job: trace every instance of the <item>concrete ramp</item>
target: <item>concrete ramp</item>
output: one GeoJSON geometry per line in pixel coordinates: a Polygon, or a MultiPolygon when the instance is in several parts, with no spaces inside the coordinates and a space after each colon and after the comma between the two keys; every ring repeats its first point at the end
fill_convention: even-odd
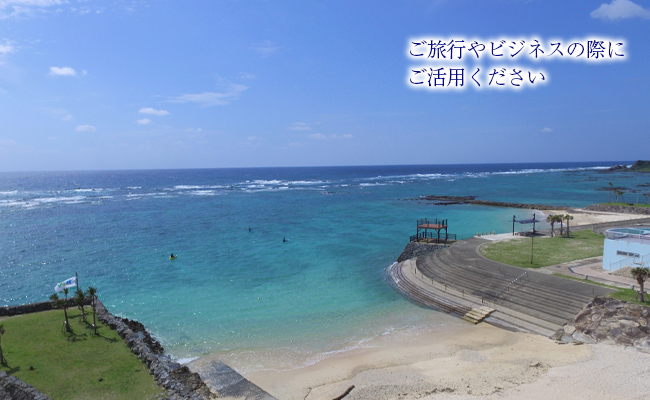
{"type": "Polygon", "coordinates": [[[223,397],[232,397],[250,400],[278,400],[245,378],[233,369],[220,361],[213,362],[200,373],[201,377],[208,387],[223,397]]]}

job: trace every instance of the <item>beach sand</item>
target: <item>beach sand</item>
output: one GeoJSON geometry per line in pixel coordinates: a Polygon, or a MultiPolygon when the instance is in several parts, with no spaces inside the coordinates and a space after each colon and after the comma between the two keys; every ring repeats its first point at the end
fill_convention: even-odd
{"type": "Polygon", "coordinates": [[[570,398],[581,399],[640,399],[650,397],[650,355],[608,345],[560,345],[549,339],[538,335],[507,331],[486,324],[468,325],[428,334],[420,334],[409,343],[390,342],[376,343],[376,347],[360,349],[326,359],[313,365],[289,371],[259,371],[246,377],[280,399],[334,399],[352,385],[356,386],[345,399],[473,399],[477,398],[526,399],[570,398]]]}
{"type": "MultiPolygon", "coordinates": [[[[629,220],[648,218],[648,215],[638,214],[630,214],[594,211],[577,208],[574,209],[545,211],[533,210],[537,215],[544,215],[544,220],[547,215],[556,214],[570,214],[575,218],[570,222],[570,226],[587,225],[609,222],[629,220]]],[[[556,229],[559,228],[559,224],[556,224],[556,229]]]]}

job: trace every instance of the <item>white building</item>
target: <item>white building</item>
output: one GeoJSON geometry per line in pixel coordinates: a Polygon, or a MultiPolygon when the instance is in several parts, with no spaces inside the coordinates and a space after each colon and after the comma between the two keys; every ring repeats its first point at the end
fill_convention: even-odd
{"type": "Polygon", "coordinates": [[[650,228],[617,228],[607,230],[605,234],[603,261],[603,269],[612,271],[629,266],[633,267],[650,266],[650,228]]]}

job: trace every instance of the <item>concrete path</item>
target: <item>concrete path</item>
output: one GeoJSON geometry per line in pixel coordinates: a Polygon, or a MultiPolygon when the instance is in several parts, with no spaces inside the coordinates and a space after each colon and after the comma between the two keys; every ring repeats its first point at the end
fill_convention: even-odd
{"type": "Polygon", "coordinates": [[[209,388],[217,392],[221,397],[228,397],[246,400],[278,400],[251,382],[227,365],[219,361],[211,363],[209,367],[200,372],[201,377],[209,388]]]}

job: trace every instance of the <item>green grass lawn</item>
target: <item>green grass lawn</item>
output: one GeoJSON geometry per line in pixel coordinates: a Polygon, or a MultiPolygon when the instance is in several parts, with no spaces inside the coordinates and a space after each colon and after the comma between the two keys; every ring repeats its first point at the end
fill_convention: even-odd
{"type": "MultiPolygon", "coordinates": [[[[1,343],[8,366],[1,365],[0,370],[15,376],[35,387],[54,400],[65,399],[120,399],[129,400],[150,399],[163,391],[157,384],[147,368],[127,346],[117,332],[98,322],[98,330],[99,336],[91,335],[86,323],[79,323],[81,311],[70,308],[68,312],[73,334],[61,332],[64,315],[63,310],[57,310],[0,318],[0,323],[4,324],[6,332],[2,337],[1,343]]],[[[86,306],[86,313],[92,323],[92,312],[86,306]]]]}
{"type": "Polygon", "coordinates": [[[533,265],[531,262],[531,239],[518,239],[487,244],[480,247],[480,251],[483,256],[502,263],[525,268],[538,268],[586,258],[603,256],[604,237],[587,230],[571,232],[571,238],[561,237],[538,237],[534,239],[533,265]]]}
{"type": "Polygon", "coordinates": [[[644,204],[638,203],[634,204],[631,206],[627,203],[623,203],[619,202],[615,203],[616,202],[612,202],[608,203],[601,203],[599,204],[606,205],[618,206],[631,207],[639,207],[650,208],[650,204],[644,204]]]}

